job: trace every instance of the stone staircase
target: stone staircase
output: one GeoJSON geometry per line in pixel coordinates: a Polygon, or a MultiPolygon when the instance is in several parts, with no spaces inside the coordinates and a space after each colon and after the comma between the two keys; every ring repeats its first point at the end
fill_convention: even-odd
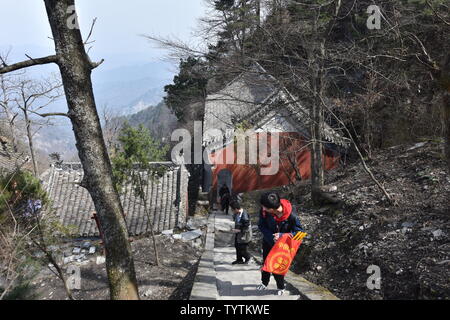
{"type": "Polygon", "coordinates": [[[200,262],[191,294],[190,300],[339,300],[326,289],[313,284],[301,277],[290,272],[286,276],[286,290],[284,295],[280,296],[276,295],[277,290],[273,276],[267,289],[261,292],[255,289],[261,282],[261,261],[252,258],[251,262],[247,265],[232,265],[231,262],[236,258],[233,238],[233,234],[228,232],[234,225],[231,215],[225,215],[220,211],[212,211],[208,220],[208,229],[206,239],[205,249],[200,262]]]}

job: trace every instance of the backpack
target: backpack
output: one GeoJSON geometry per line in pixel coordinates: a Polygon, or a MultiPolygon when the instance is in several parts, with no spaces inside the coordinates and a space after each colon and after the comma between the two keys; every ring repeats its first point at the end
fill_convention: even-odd
{"type": "Polygon", "coordinates": [[[239,233],[237,237],[238,243],[247,243],[251,242],[253,235],[252,231],[252,227],[251,220],[247,212],[248,222],[249,220],[249,225],[247,229],[243,234],[239,233]]]}

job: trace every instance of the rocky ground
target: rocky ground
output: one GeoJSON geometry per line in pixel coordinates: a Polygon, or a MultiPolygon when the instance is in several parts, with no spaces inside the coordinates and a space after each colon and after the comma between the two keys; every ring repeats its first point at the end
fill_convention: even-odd
{"type": "MultiPolygon", "coordinates": [[[[360,163],[355,163],[327,173],[326,184],[337,187],[337,197],[341,200],[340,204],[315,207],[311,203],[308,186],[298,187],[293,193],[285,188],[279,191],[298,205],[301,221],[309,235],[301,246],[291,270],[300,274],[312,282],[326,287],[341,299],[450,299],[449,267],[450,263],[449,222],[450,210],[450,177],[447,173],[441,150],[442,145],[431,140],[420,144],[394,147],[379,153],[367,164],[395,201],[395,205],[389,204],[376,185],[365,171],[360,163]],[[369,289],[367,283],[377,283],[367,279],[373,274],[369,266],[379,267],[381,278],[380,289],[369,289]]],[[[255,213],[260,192],[245,195],[246,205],[255,213]]],[[[252,246],[258,251],[258,239],[252,246]]],[[[254,224],[257,224],[257,214],[253,214],[254,224]]]]}
{"type": "MultiPolygon", "coordinates": [[[[160,266],[156,266],[152,239],[144,237],[132,240],[132,247],[141,300],[185,300],[189,298],[197,268],[204,244],[206,219],[199,217],[194,225],[195,231],[185,238],[181,238],[181,234],[189,230],[180,230],[172,234],[171,230],[165,234],[161,234],[156,236],[159,253],[160,266]]],[[[78,300],[106,300],[110,298],[102,246],[100,240],[93,240],[89,241],[85,240],[71,242],[58,246],[58,251],[66,257],[66,264],[61,255],[61,264],[65,272],[70,272],[70,267],[80,267],[80,289],[73,289],[73,297],[78,300]],[[93,247],[97,248],[95,254],[89,254],[88,250],[93,247]],[[86,243],[90,244],[82,249],[86,243]]],[[[40,266],[36,276],[34,276],[28,286],[19,288],[18,297],[12,292],[13,298],[20,299],[55,300],[64,300],[68,299],[61,280],[49,268],[40,266]]]]}

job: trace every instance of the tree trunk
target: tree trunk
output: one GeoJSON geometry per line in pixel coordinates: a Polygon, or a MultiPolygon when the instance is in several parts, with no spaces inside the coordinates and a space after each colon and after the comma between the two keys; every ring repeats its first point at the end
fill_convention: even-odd
{"type": "Polygon", "coordinates": [[[23,110],[24,114],[25,121],[27,133],[28,142],[29,144],[30,154],[32,159],[34,174],[36,178],[39,178],[39,173],[36,158],[34,149],[33,144],[33,139],[31,129],[31,121],[28,116],[27,107],[25,106],[23,110]]]}
{"type": "Polygon", "coordinates": [[[449,175],[450,173],[450,89],[445,95],[443,103],[443,122],[444,128],[445,150],[445,154],[447,161],[449,175]]]}
{"type": "Polygon", "coordinates": [[[8,126],[10,133],[11,137],[11,141],[13,148],[14,152],[18,152],[16,135],[15,131],[14,122],[14,116],[11,112],[9,105],[8,97],[10,88],[8,87],[7,86],[5,78],[2,74],[0,77],[0,87],[2,91],[3,99],[0,103],[5,112],[7,121],[8,121],[8,126]]]}
{"type": "Polygon", "coordinates": [[[134,264],[122,207],[118,193],[114,187],[112,179],[112,169],[103,137],[94,97],[91,80],[91,71],[95,67],[86,54],[80,30],[75,28],[71,29],[69,22],[74,10],[74,0],[45,0],[46,9],[51,28],[56,49],[57,61],[61,74],[69,110],[68,114],[72,123],[79,155],[84,171],[82,186],[88,190],[93,200],[103,230],[106,253],[106,265],[110,288],[111,299],[139,299],[134,264]]]}
{"type": "MultiPolygon", "coordinates": [[[[314,77],[311,81],[313,85],[314,99],[311,112],[311,136],[312,140],[311,155],[311,197],[314,204],[319,205],[321,200],[322,188],[324,184],[323,152],[322,139],[323,112],[323,108],[321,100],[321,96],[323,93],[323,70],[321,64],[322,57],[318,57],[316,63],[316,70],[314,77]]],[[[325,54],[322,51],[322,56],[325,54]]]]}
{"type": "Polygon", "coordinates": [[[442,118],[443,132],[445,143],[445,156],[447,160],[448,168],[448,172],[450,175],[450,54],[448,54],[445,62],[441,70],[440,79],[440,83],[444,90],[444,95],[442,107],[442,118]]]}
{"type": "Polygon", "coordinates": [[[261,0],[256,0],[256,21],[257,27],[261,26],[261,0]]]}
{"type": "Polygon", "coordinates": [[[14,152],[18,152],[17,140],[16,135],[16,130],[14,124],[14,117],[8,109],[6,108],[5,110],[7,115],[8,125],[10,130],[11,138],[11,142],[14,152]]]}
{"type": "Polygon", "coordinates": [[[324,182],[323,163],[322,155],[321,132],[320,128],[321,126],[321,109],[319,104],[315,103],[312,109],[312,132],[311,139],[312,137],[311,152],[311,197],[314,204],[318,205],[320,203],[322,188],[324,182]]]}

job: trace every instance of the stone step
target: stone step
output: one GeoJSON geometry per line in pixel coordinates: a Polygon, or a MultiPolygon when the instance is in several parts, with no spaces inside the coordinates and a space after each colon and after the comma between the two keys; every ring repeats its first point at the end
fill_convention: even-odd
{"type": "Polygon", "coordinates": [[[290,271],[286,277],[286,289],[283,295],[278,296],[275,282],[273,276],[266,290],[257,290],[257,286],[261,283],[261,266],[257,259],[252,259],[249,264],[231,264],[236,258],[236,252],[234,246],[234,235],[228,231],[234,226],[231,215],[226,215],[220,211],[211,211],[208,220],[208,227],[205,251],[202,256],[191,296],[191,300],[205,299],[222,300],[316,300],[339,300],[326,289],[311,283],[290,271]]]}

